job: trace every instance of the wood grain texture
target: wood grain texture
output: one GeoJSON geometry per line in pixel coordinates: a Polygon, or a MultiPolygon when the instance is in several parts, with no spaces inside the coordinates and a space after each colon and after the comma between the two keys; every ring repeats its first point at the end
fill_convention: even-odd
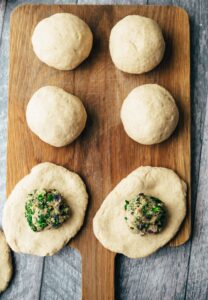
{"type": "Polygon", "coordinates": [[[205,135],[202,151],[201,159],[203,162],[200,169],[199,183],[198,188],[197,199],[197,203],[195,215],[194,230],[194,238],[192,244],[190,256],[190,263],[188,276],[186,298],[191,300],[192,299],[207,299],[208,291],[208,284],[207,280],[208,276],[207,274],[208,264],[206,257],[207,257],[208,237],[207,232],[208,219],[207,216],[208,204],[207,200],[208,194],[207,186],[208,166],[208,159],[207,155],[208,151],[208,138],[207,134],[208,126],[208,115],[206,112],[206,116],[204,128],[205,135]]]}
{"type": "MultiPolygon", "coordinates": [[[[137,299],[141,300],[154,299],[184,299],[186,294],[186,285],[189,263],[190,243],[187,243],[186,245],[177,249],[171,248],[165,248],[150,257],[140,260],[133,260],[121,255],[116,256],[115,271],[116,299],[130,300],[137,299]],[[152,272],[152,265],[154,268],[155,272],[152,272]]],[[[184,7],[195,21],[192,31],[197,25],[199,9],[194,9],[194,1],[188,0],[188,3],[177,1],[159,1],[153,1],[157,4],[165,4],[169,5],[174,4],[184,7]]],[[[195,154],[192,160],[197,165],[202,139],[199,143],[194,143],[194,150],[195,154]]],[[[199,52],[199,41],[197,41],[197,35],[194,29],[193,35],[196,37],[194,49],[195,54],[199,52]]],[[[127,1],[107,1],[101,1],[107,4],[126,4],[127,1]]],[[[101,3],[97,1],[91,1],[79,0],[78,4],[101,3]]],[[[198,168],[193,174],[193,180],[197,183],[197,177],[198,168]]],[[[197,67],[196,58],[194,64],[192,63],[194,75],[197,67]]],[[[195,97],[195,103],[200,103],[203,98],[195,97]]],[[[194,120],[196,125],[195,132],[199,131],[198,127],[200,123],[194,120]]],[[[138,4],[138,1],[128,1],[130,4],[138,4]]],[[[142,4],[146,4],[147,1],[139,1],[142,4]]],[[[204,112],[202,108],[201,112],[202,116],[204,112]]],[[[205,55],[200,58],[204,60],[205,55]]],[[[194,86],[192,86],[192,91],[194,90],[194,86]]],[[[200,74],[199,70],[196,74],[200,74]]],[[[199,78],[196,82],[200,82],[199,78]]],[[[200,283],[197,287],[200,288],[200,283]]],[[[199,75],[195,76],[198,78],[199,75]]],[[[197,110],[199,110],[199,105],[197,110]]],[[[204,275],[206,278],[206,273],[204,275]]]]}
{"type": "MultiPolygon", "coordinates": [[[[207,255],[206,251],[208,243],[208,229],[207,225],[208,221],[208,217],[206,212],[207,208],[207,190],[208,184],[207,180],[208,146],[208,130],[208,108],[207,104],[208,94],[207,82],[208,78],[208,58],[206,54],[207,50],[208,36],[207,26],[208,26],[208,1],[199,1],[195,3],[192,3],[191,19],[192,37],[193,35],[192,46],[192,63],[194,67],[192,74],[192,96],[194,100],[192,110],[192,131],[195,137],[193,146],[194,150],[193,154],[194,160],[193,168],[198,178],[199,175],[199,181],[193,182],[195,186],[194,203],[194,226],[193,239],[191,247],[187,285],[186,298],[189,299],[198,299],[200,300],[207,299],[208,291],[208,271],[207,255]],[[201,146],[202,151],[199,156],[197,149],[201,146]]],[[[188,1],[186,1],[188,6],[188,1]]]]}
{"type": "MultiPolygon", "coordinates": [[[[88,184],[91,200],[85,226],[82,231],[72,243],[82,253],[83,279],[83,299],[113,299],[114,291],[114,254],[104,249],[97,241],[92,233],[92,218],[99,207],[104,197],[121,178],[140,165],[163,166],[173,168],[190,186],[190,164],[189,160],[190,148],[190,123],[189,72],[189,43],[188,18],[183,10],[167,7],[113,7],[105,6],[101,7],[51,6],[23,6],[14,12],[11,23],[11,40],[10,83],[14,82],[17,84],[10,84],[9,95],[9,132],[8,139],[7,192],[9,193],[19,179],[29,172],[30,168],[38,162],[51,161],[65,166],[81,174],[88,184]],[[88,126],[81,138],[71,146],[63,148],[58,150],[44,144],[27,129],[24,113],[27,102],[33,92],[43,84],[52,84],[57,85],[81,97],[87,109],[89,116],[88,126]],[[133,87],[146,82],[157,82],[168,88],[176,99],[181,115],[180,127],[170,140],[158,146],[148,147],[139,145],[130,140],[125,134],[120,123],[119,114],[120,107],[123,99],[133,87]],[[31,33],[36,23],[43,18],[58,11],[69,11],[80,16],[88,22],[95,36],[95,44],[93,53],[87,62],[73,72],[59,72],[41,64],[33,54],[30,43],[31,33]],[[113,24],[125,15],[137,13],[151,17],[157,20],[163,29],[167,42],[166,58],[159,68],[148,74],[141,76],[126,75],[116,70],[110,60],[108,52],[108,36],[113,24]],[[24,143],[15,143],[16,139],[20,141],[24,137],[24,143]],[[177,42],[181,44],[180,52],[176,46],[177,42]],[[85,78],[89,78],[87,86],[85,78]],[[100,294],[101,289],[106,294],[100,294]],[[181,153],[180,160],[177,153],[181,153]],[[187,43],[181,43],[186,39],[187,43]],[[177,26],[179,21],[181,26],[177,26]]],[[[172,244],[177,245],[182,243],[188,239],[190,230],[190,219],[188,218],[181,234],[172,244]]]]}
{"type": "MultiPolygon", "coordinates": [[[[207,35],[208,17],[207,0],[156,0],[147,2],[157,4],[178,5],[186,9],[190,17],[191,37],[191,74],[192,132],[192,205],[196,204],[195,222],[193,240],[178,248],[166,247],[154,255],[142,260],[132,260],[119,255],[116,261],[116,292],[118,299],[127,300],[136,299],[140,300],[155,299],[207,299],[207,293],[208,271],[206,255],[206,243],[202,246],[208,233],[207,216],[201,214],[203,206],[206,202],[208,182],[206,180],[204,171],[207,158],[207,150],[203,147],[203,157],[201,157],[201,147],[207,141],[207,130],[204,126],[205,115],[208,109],[206,103],[208,98],[207,83],[208,66],[207,47],[207,35]],[[200,180],[203,184],[203,194],[201,183],[197,189],[200,165],[201,165],[200,180]],[[201,194],[197,199],[197,190],[201,194]],[[152,264],[155,268],[152,273],[152,264]]],[[[31,256],[15,254],[15,269],[14,278],[6,292],[0,295],[0,300],[17,299],[15,300],[60,299],[59,294],[63,296],[63,300],[73,299],[80,300],[80,282],[81,262],[74,250],[65,248],[63,252],[58,252],[55,259],[48,257],[45,261],[43,269],[37,268],[37,264],[40,259],[36,260],[31,256]],[[53,276],[54,270],[59,270],[60,280],[51,285],[47,284],[47,276],[53,276]],[[65,251],[69,254],[71,262],[67,263],[67,267],[73,266],[73,270],[62,269],[62,261],[67,259],[65,251]],[[39,284],[39,277],[43,275],[41,289],[36,288],[39,284]],[[29,281],[33,281],[30,289],[26,288],[29,281]],[[37,292],[36,297],[32,298],[34,288],[37,292]],[[69,291],[73,290],[73,294],[69,291]]],[[[0,223],[3,204],[5,200],[6,166],[5,167],[6,153],[7,104],[8,63],[9,29],[9,17],[12,10],[25,0],[9,0],[7,2],[0,48],[0,162],[0,223]]],[[[41,0],[37,2],[64,3],[69,3],[69,0],[59,1],[41,0]]],[[[122,1],[109,0],[104,3],[114,4],[125,3],[122,1]]],[[[128,3],[144,3],[147,1],[128,1],[128,3]]],[[[36,0],[31,0],[27,1],[35,4],[36,0]]],[[[86,4],[93,3],[89,0],[86,4]]],[[[79,0],[78,4],[84,1],[79,0]]],[[[102,4],[103,0],[98,2],[102,4]]]]}

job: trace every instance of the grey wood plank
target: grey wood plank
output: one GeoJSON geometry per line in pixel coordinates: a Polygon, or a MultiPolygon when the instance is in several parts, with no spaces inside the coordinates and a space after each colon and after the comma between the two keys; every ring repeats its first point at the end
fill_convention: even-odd
{"type": "Polygon", "coordinates": [[[187,264],[186,254],[189,247],[187,244],[178,248],[164,248],[148,258],[139,260],[132,260],[122,256],[118,256],[116,265],[117,269],[116,274],[116,291],[117,299],[127,299],[131,300],[142,299],[146,300],[149,299],[168,299],[166,300],[175,299],[184,299],[186,285],[187,269],[188,262],[187,264]]]}
{"type": "Polygon", "coordinates": [[[198,18],[196,25],[195,34],[193,40],[193,54],[192,58],[195,66],[197,64],[193,78],[194,97],[193,110],[194,125],[198,127],[193,129],[193,134],[195,131],[195,143],[202,143],[202,151],[200,159],[196,154],[195,159],[199,159],[200,168],[198,189],[196,191],[197,197],[194,224],[194,229],[193,240],[191,249],[189,269],[188,277],[186,299],[208,299],[208,263],[206,258],[207,254],[208,238],[208,217],[206,213],[208,206],[207,200],[208,190],[207,173],[208,159],[207,155],[208,151],[208,136],[207,132],[208,126],[208,104],[207,106],[208,92],[207,82],[208,78],[208,61],[207,54],[208,33],[207,29],[208,21],[208,1],[199,1],[194,6],[195,16],[197,11],[198,18]],[[196,42],[198,45],[198,49],[196,49],[196,42]]]}
{"type": "MultiPolygon", "coordinates": [[[[204,134],[202,151],[200,173],[198,189],[197,201],[194,226],[194,232],[190,259],[188,279],[187,286],[186,299],[191,299],[206,300],[208,297],[208,262],[207,258],[208,240],[208,217],[207,213],[208,209],[208,188],[207,184],[208,172],[208,107],[206,107],[206,119],[204,127],[204,134]]],[[[207,77],[207,75],[204,76],[207,77]]]]}
{"type": "Polygon", "coordinates": [[[14,270],[14,275],[11,283],[9,287],[0,297],[1,300],[15,299],[20,300],[39,300],[39,293],[41,285],[42,270],[43,264],[43,259],[39,257],[24,255],[15,254],[13,258],[14,270]]]}
{"type": "Polygon", "coordinates": [[[104,4],[102,5],[106,4],[110,4],[114,5],[116,4],[120,5],[125,4],[147,4],[147,0],[78,0],[78,4],[104,4]]]}
{"type": "Polygon", "coordinates": [[[40,299],[45,300],[51,299],[49,300],[69,299],[74,300],[81,299],[81,257],[79,253],[73,249],[68,248],[70,247],[66,247],[57,254],[51,257],[46,257],[45,260],[44,270],[43,274],[41,292],[40,299]]]}
{"type": "Polygon", "coordinates": [[[6,0],[0,0],[0,42],[1,44],[1,39],[3,24],[5,10],[6,4],[6,0]]]}

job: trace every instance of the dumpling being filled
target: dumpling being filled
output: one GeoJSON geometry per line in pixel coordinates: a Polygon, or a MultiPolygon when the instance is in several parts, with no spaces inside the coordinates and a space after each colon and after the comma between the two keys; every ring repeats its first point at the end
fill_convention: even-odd
{"type": "Polygon", "coordinates": [[[94,218],[93,223],[94,234],[104,247],[114,252],[121,253],[131,258],[139,258],[147,256],[151,254],[170,241],[177,232],[186,214],[186,184],[178,176],[174,171],[166,168],[154,167],[147,166],[145,167],[140,167],[132,172],[117,185],[109,194],[104,201],[94,218]]]}

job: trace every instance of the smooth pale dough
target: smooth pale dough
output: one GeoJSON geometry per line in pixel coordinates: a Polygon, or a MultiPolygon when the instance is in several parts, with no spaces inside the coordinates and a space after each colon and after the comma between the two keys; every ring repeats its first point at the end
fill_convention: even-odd
{"type": "Polygon", "coordinates": [[[150,71],[160,63],[163,57],[165,50],[165,42],[160,28],[158,24],[153,20],[149,18],[144,17],[137,15],[129,15],[121,20],[115,25],[111,31],[110,37],[110,41],[109,45],[111,57],[116,67],[122,71],[129,73],[135,74],[139,74],[150,71]]]}
{"type": "Polygon", "coordinates": [[[91,51],[93,42],[93,36],[91,31],[89,27],[83,20],[76,16],[72,14],[68,13],[58,13],[51,16],[40,21],[35,28],[32,37],[32,41],[33,49],[38,58],[43,62],[50,66],[60,70],[71,70],[75,68],[84,60],[88,57],[91,51]]]}
{"type": "Polygon", "coordinates": [[[169,92],[164,88],[156,84],[146,84],[138,87],[132,90],[124,101],[121,110],[121,118],[124,128],[126,132],[132,139],[141,144],[150,145],[162,142],[168,138],[176,128],[179,118],[179,113],[175,101],[169,92]]]}
{"type": "Polygon", "coordinates": [[[4,291],[7,287],[9,283],[12,276],[12,272],[13,270],[12,266],[12,262],[10,250],[6,242],[6,240],[3,232],[0,229],[0,293],[4,291]]]}
{"type": "Polygon", "coordinates": [[[49,144],[56,147],[61,147],[71,143],[78,137],[83,130],[85,126],[87,118],[87,114],[83,104],[79,98],[73,95],[66,92],[62,89],[54,86],[44,86],[35,92],[29,102],[27,106],[26,113],[26,117],[27,123],[32,132],[36,134],[40,139],[49,144]]]}
{"type": "Polygon", "coordinates": [[[120,182],[105,199],[95,216],[93,222],[93,226],[94,234],[104,247],[114,252],[121,253],[131,258],[141,258],[150,255],[172,239],[178,230],[186,214],[186,185],[172,170],[164,168],[146,166],[136,169],[120,182]],[[131,233],[124,219],[124,205],[126,199],[130,199],[140,193],[144,193],[158,198],[164,202],[168,211],[168,220],[166,226],[161,233],[155,235],[151,234],[143,236],[131,233]]]}
{"type": "Polygon", "coordinates": [[[69,171],[63,167],[50,163],[41,163],[32,168],[31,173],[23,178],[15,187],[6,202],[3,213],[3,227],[6,238],[9,245],[15,252],[19,252],[41,256],[52,255],[61,249],[80,229],[83,223],[88,200],[88,196],[85,185],[79,176],[75,173],[69,171]],[[28,193],[35,189],[57,189],[63,196],[70,207],[71,215],[69,219],[62,224],[61,228],[47,230],[40,232],[33,232],[29,226],[24,215],[25,211],[25,205],[28,193]]]}

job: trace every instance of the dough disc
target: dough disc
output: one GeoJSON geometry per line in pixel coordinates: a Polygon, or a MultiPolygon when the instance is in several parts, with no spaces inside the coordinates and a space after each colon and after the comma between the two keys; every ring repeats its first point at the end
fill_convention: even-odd
{"type": "Polygon", "coordinates": [[[12,269],[13,271],[12,265],[12,261],[11,257],[10,250],[6,242],[6,240],[3,232],[0,229],[0,293],[4,291],[7,287],[11,278],[12,274],[12,269]]]}
{"type": "Polygon", "coordinates": [[[23,178],[15,187],[6,202],[3,213],[3,226],[6,238],[9,245],[15,252],[19,252],[41,256],[52,255],[61,249],[77,233],[83,224],[88,198],[85,185],[79,176],[75,173],[71,172],[64,168],[51,163],[41,163],[32,168],[31,173],[23,178]],[[43,189],[57,189],[63,196],[70,207],[71,214],[68,220],[63,223],[58,229],[52,229],[39,232],[33,232],[29,226],[24,215],[25,211],[25,205],[27,194],[33,190],[38,188],[43,189]]]}
{"type": "Polygon", "coordinates": [[[95,216],[93,222],[93,226],[94,234],[104,247],[114,252],[121,253],[131,258],[141,258],[151,254],[170,241],[174,236],[178,230],[186,214],[186,185],[172,170],[164,168],[146,166],[136,169],[120,182],[110,193],[106,198],[95,216]],[[125,201],[132,198],[142,192],[146,194],[160,199],[165,203],[168,213],[168,219],[165,227],[160,234],[150,234],[142,236],[138,234],[131,233],[124,219],[124,207],[125,201]]]}

